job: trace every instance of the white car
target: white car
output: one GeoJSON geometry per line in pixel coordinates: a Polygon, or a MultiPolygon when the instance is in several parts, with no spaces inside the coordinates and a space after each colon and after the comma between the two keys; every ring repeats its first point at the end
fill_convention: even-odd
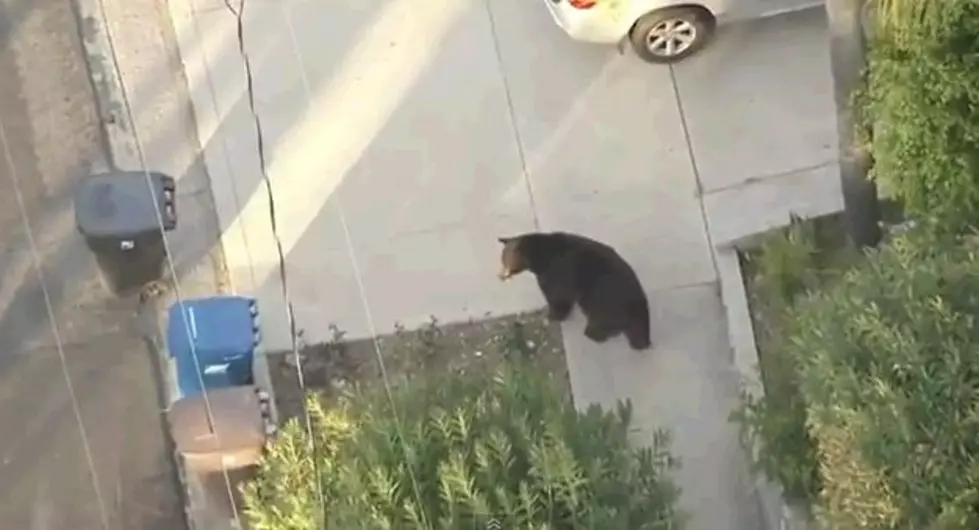
{"type": "Polygon", "coordinates": [[[547,5],[556,23],[573,39],[580,41],[620,45],[620,51],[628,41],[639,57],[651,63],[671,63],[687,57],[702,49],[709,40],[717,24],[737,20],[770,16],[820,5],[823,0],[696,0],[692,1],[674,0],[543,0],[547,5]]]}

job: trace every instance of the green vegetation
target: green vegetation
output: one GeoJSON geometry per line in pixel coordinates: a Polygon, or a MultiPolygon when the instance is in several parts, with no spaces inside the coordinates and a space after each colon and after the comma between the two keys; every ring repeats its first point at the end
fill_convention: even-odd
{"type": "Polygon", "coordinates": [[[881,530],[979,528],[979,245],[974,235],[979,219],[979,2],[972,0],[877,0],[866,91],[857,100],[864,132],[875,163],[874,176],[890,196],[899,199],[919,226],[891,236],[878,249],[861,256],[840,251],[841,246],[818,235],[818,223],[797,223],[748,255],[746,283],[751,295],[765,396],[747,399],[735,417],[758,449],[758,469],[780,483],[788,496],[807,505],[830,527],[881,530]]]}
{"type": "Polygon", "coordinates": [[[853,255],[831,237],[819,235],[827,220],[797,224],[767,239],[746,262],[765,395],[755,399],[746,396],[745,406],[735,415],[759,450],[757,469],[777,481],[791,499],[808,505],[834,527],[891,530],[914,528],[966,529],[979,527],[979,368],[979,243],[974,237],[955,237],[924,226],[894,237],[865,257],[853,255]]]}
{"type": "Polygon", "coordinates": [[[934,217],[944,229],[955,231],[976,226],[979,219],[979,3],[974,0],[947,0],[924,2],[917,0],[877,0],[876,29],[870,45],[867,91],[859,99],[861,120],[875,161],[874,177],[885,191],[902,200],[911,215],[934,217]]]}
{"type": "Polygon", "coordinates": [[[593,528],[680,529],[683,521],[675,506],[679,492],[667,475],[677,464],[667,451],[667,436],[661,432],[652,448],[635,449],[629,444],[631,406],[621,403],[616,411],[604,412],[596,408],[578,413],[555,378],[515,359],[502,365],[495,377],[476,372],[438,374],[406,380],[388,393],[376,387],[350,391],[346,396],[333,396],[328,407],[315,395],[306,401],[313,421],[311,438],[303,421],[291,420],[268,449],[255,480],[244,488],[246,516],[252,530],[291,530],[417,528],[462,529],[484,528],[493,519],[506,528],[588,529],[593,528]]]}
{"type": "Polygon", "coordinates": [[[979,245],[938,238],[928,230],[916,230],[895,239],[850,271],[835,285],[822,292],[815,292],[796,308],[786,354],[796,362],[801,392],[805,397],[809,433],[816,443],[822,486],[819,503],[827,519],[842,528],[979,528],[977,476],[979,457],[979,345],[979,245]]]}

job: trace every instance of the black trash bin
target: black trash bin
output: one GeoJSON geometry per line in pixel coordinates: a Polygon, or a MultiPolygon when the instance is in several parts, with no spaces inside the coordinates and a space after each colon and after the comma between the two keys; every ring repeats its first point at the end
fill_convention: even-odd
{"type": "Polygon", "coordinates": [[[156,172],[148,172],[152,190],[147,182],[147,173],[142,171],[116,171],[89,176],[81,181],[75,193],[75,213],[77,230],[86,238],[87,245],[94,254],[102,276],[109,289],[118,296],[130,294],[162,278],[166,256],[164,232],[176,228],[175,182],[172,177],[156,172]]]}

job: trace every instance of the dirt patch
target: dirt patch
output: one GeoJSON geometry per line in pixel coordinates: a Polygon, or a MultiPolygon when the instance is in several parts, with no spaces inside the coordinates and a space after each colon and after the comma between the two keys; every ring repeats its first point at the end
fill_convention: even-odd
{"type": "MultiPolygon", "coordinates": [[[[319,391],[331,396],[349,385],[379,385],[383,377],[378,355],[382,360],[388,382],[393,385],[421,376],[451,373],[492,372],[507,358],[515,355],[532,360],[534,364],[555,375],[570,393],[570,387],[560,326],[547,320],[543,310],[482,320],[442,325],[435,319],[418,330],[409,331],[402,329],[376,339],[346,340],[342,330],[332,328],[334,339],[327,343],[302,347],[300,356],[307,390],[319,391]]],[[[280,419],[284,420],[302,413],[302,392],[299,387],[294,358],[288,352],[269,355],[269,367],[280,419]]]]}

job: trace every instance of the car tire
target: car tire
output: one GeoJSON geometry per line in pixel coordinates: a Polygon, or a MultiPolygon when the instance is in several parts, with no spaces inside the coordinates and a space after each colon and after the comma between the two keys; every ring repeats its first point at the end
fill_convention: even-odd
{"type": "Polygon", "coordinates": [[[639,18],[630,30],[629,39],[637,55],[646,62],[659,64],[676,62],[690,56],[704,47],[712,36],[716,25],[714,17],[705,9],[697,7],[673,7],[651,12],[639,18]]]}

